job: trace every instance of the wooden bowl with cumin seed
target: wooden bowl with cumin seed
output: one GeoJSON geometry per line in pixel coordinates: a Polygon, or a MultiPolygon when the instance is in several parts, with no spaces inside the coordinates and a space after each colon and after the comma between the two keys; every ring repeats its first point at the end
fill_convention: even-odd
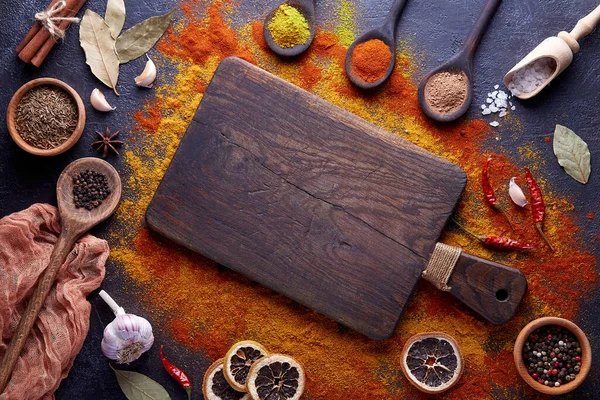
{"type": "MultiPolygon", "coordinates": [[[[41,156],[54,156],[65,152],[71,148],[80,138],[82,134],[86,120],[85,108],[82,100],[78,93],[70,86],[60,80],[52,78],[39,78],[28,82],[22,86],[13,96],[8,106],[6,118],[8,129],[11,137],[18,146],[25,151],[31,154],[41,156]],[[63,91],[53,91],[56,93],[66,93],[73,103],[72,104],[76,109],[76,116],[66,129],[69,131],[72,124],[72,131],[70,135],[63,132],[60,142],[56,146],[36,147],[31,140],[26,140],[21,134],[18,129],[22,122],[19,118],[19,106],[24,97],[32,90],[40,87],[57,88],[63,91]]],[[[53,124],[43,124],[44,126],[53,124]]],[[[52,107],[56,105],[49,105],[52,107]]]]}

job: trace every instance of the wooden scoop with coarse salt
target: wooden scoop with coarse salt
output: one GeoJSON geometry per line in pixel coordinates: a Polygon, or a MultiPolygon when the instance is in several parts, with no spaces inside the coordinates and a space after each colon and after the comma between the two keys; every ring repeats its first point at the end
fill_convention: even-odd
{"type": "Polygon", "coordinates": [[[560,32],[556,37],[549,37],[542,42],[522,60],[517,64],[505,75],[504,80],[505,85],[512,91],[514,96],[523,99],[528,99],[536,95],[571,64],[574,55],[579,51],[580,47],[578,41],[592,32],[595,27],[600,21],[600,5],[590,13],[590,14],[578,21],[575,27],[570,33],[565,31],[560,32]],[[546,79],[530,91],[516,92],[510,87],[514,87],[513,79],[516,74],[531,66],[540,60],[546,61],[546,65],[550,67],[552,71],[546,79]]]}
{"type": "Polygon", "coordinates": [[[121,181],[118,173],[109,163],[97,158],[83,158],[69,164],[61,174],[57,184],[57,199],[62,231],[57,240],[48,265],[40,278],[23,314],[16,330],[1,361],[0,370],[0,394],[4,391],[20,354],[50,291],[54,284],[58,271],[65,261],[77,239],[94,226],[108,218],[116,209],[121,196],[121,181]],[[97,207],[90,210],[76,207],[73,198],[74,177],[81,172],[88,169],[106,175],[110,193],[97,207]]]}

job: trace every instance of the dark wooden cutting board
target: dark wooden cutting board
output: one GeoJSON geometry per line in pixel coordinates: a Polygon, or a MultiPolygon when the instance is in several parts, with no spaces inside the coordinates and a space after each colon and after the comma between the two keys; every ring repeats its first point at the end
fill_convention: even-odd
{"type": "MultiPolygon", "coordinates": [[[[460,168],[323,100],[239,59],[229,57],[220,64],[186,133],[147,211],[147,222],[153,230],[250,278],[373,338],[382,339],[390,336],[427,263],[444,226],[451,215],[466,184],[466,175],[460,168]]],[[[501,323],[512,317],[526,289],[526,280],[518,270],[463,254],[450,280],[453,294],[490,322],[501,323]]]]}

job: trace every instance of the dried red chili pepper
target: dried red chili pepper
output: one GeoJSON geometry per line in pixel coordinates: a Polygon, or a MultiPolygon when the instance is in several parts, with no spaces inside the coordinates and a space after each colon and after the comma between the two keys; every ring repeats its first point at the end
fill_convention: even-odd
{"type": "Polygon", "coordinates": [[[164,367],[169,374],[184,388],[188,395],[188,399],[191,399],[191,383],[189,379],[185,373],[181,370],[172,364],[164,357],[163,352],[163,345],[161,345],[160,350],[160,357],[164,367]]]}
{"type": "Polygon", "coordinates": [[[508,222],[512,230],[514,230],[514,227],[505,209],[499,205],[493,189],[489,180],[488,171],[489,166],[492,160],[491,156],[486,161],[482,170],[482,175],[481,179],[484,195],[486,202],[490,205],[496,210],[500,212],[504,215],[508,222]]]}
{"type": "Polygon", "coordinates": [[[519,242],[515,240],[505,237],[501,237],[490,235],[482,236],[474,233],[467,229],[462,225],[455,220],[454,221],[458,226],[467,233],[481,241],[485,246],[496,249],[501,250],[523,250],[532,249],[536,247],[535,245],[524,243],[519,242]]]}
{"type": "Polygon", "coordinates": [[[490,236],[480,237],[482,236],[477,236],[479,240],[481,240],[485,246],[501,250],[519,250],[532,249],[536,247],[535,245],[524,243],[519,242],[509,238],[504,237],[490,236]]]}
{"type": "Polygon", "coordinates": [[[553,246],[549,242],[546,236],[543,231],[543,224],[545,217],[546,210],[545,209],[545,205],[540,187],[538,185],[529,168],[525,167],[527,181],[531,198],[531,203],[533,219],[535,225],[538,231],[546,243],[553,252],[554,250],[553,246]]]}

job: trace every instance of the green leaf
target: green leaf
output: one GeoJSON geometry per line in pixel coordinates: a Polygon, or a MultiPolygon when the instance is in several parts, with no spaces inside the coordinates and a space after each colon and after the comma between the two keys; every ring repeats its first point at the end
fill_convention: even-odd
{"type": "Polygon", "coordinates": [[[159,16],[151,17],[139,23],[126,31],[117,38],[116,45],[116,49],[120,63],[126,63],[143,55],[150,50],[161,37],[169,26],[176,9],[172,9],[169,13],[159,16]]]}
{"type": "Polygon", "coordinates": [[[561,125],[557,125],[555,130],[553,144],[554,152],[560,165],[564,168],[566,173],[582,184],[587,184],[591,171],[591,155],[587,144],[576,134],[568,128],[561,125]]]}
{"type": "Polygon", "coordinates": [[[80,43],[86,55],[86,62],[90,67],[93,74],[106,85],[114,90],[117,95],[116,86],[118,80],[119,70],[119,60],[115,51],[115,40],[111,35],[109,27],[102,18],[96,13],[88,9],[85,13],[80,24],[80,43]]]}
{"type": "Polygon", "coordinates": [[[115,372],[118,382],[123,392],[129,400],[169,400],[171,399],[164,387],[157,383],[157,382],[142,374],[131,371],[119,370],[110,365],[111,369],[115,372]]]}
{"type": "Polygon", "coordinates": [[[105,22],[109,27],[111,32],[111,36],[115,39],[118,37],[124,25],[126,14],[124,0],[108,0],[105,15],[105,22]]]}

